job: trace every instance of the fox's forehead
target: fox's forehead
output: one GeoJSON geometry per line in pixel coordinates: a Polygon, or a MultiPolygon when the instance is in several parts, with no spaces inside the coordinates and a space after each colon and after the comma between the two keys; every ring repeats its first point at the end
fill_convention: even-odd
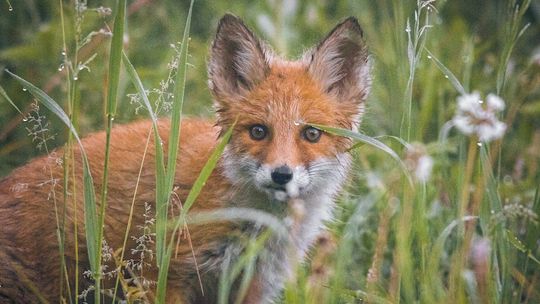
{"type": "Polygon", "coordinates": [[[256,86],[248,95],[242,107],[245,111],[245,120],[254,120],[271,124],[287,122],[296,124],[301,123],[314,123],[327,124],[337,120],[334,116],[337,112],[337,103],[327,94],[323,90],[319,84],[313,80],[308,71],[306,65],[300,62],[282,62],[272,64],[270,71],[266,79],[256,86]]]}

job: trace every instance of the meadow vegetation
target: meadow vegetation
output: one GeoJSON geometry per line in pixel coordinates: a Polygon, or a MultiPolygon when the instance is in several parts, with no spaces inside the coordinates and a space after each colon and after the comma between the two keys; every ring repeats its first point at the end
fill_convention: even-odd
{"type": "MultiPolygon", "coordinates": [[[[172,115],[173,122],[179,122],[182,115],[212,117],[212,101],[207,87],[206,60],[218,19],[228,11],[240,16],[280,53],[294,59],[342,19],[351,15],[359,17],[373,61],[373,85],[359,134],[319,126],[327,131],[354,138],[358,142],[351,151],[355,159],[349,184],[339,199],[334,221],[327,223],[328,232],[320,236],[306,263],[297,266],[295,281],[289,282],[280,302],[286,303],[540,303],[540,2],[509,0],[488,1],[396,0],[303,1],[299,0],[235,1],[196,1],[189,16],[190,1],[129,0],[122,14],[123,1],[0,0],[0,177],[37,155],[49,153],[62,144],[77,145],[77,136],[139,119],[172,115]]],[[[96,211],[86,218],[92,266],[87,275],[97,279],[94,290],[69,289],[74,295],[102,291],[98,279],[119,272],[105,272],[99,265],[108,258],[130,269],[138,281],[135,285],[120,276],[116,287],[132,297],[124,300],[148,299],[142,293],[151,283],[158,286],[156,301],[163,300],[159,290],[166,278],[160,276],[158,282],[145,282],[140,270],[150,256],[165,270],[173,245],[166,243],[168,227],[183,227],[189,208],[219,156],[219,148],[191,192],[177,221],[167,224],[167,215],[147,209],[137,248],[131,248],[143,257],[138,261],[123,261],[122,253],[108,248],[99,224],[107,202],[96,202],[95,193],[88,193],[86,209],[96,211]],[[148,248],[156,241],[156,252],[148,248]]],[[[267,233],[252,243],[234,271],[224,275],[220,284],[220,300],[225,301],[235,273],[248,272],[267,233]]],[[[164,153],[156,144],[157,155],[162,155],[157,203],[168,204],[175,164],[166,162],[166,153],[176,152],[170,147],[164,153]]],[[[86,301],[82,296],[72,298],[73,303],[86,301]]]]}

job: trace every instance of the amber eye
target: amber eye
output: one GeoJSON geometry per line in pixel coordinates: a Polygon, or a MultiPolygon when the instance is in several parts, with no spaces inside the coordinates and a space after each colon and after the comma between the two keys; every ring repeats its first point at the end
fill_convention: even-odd
{"type": "Polygon", "coordinates": [[[308,141],[312,143],[314,143],[318,142],[320,138],[322,133],[321,130],[318,129],[313,127],[308,127],[303,130],[303,137],[308,141]]]}
{"type": "Polygon", "coordinates": [[[250,127],[250,135],[253,140],[260,140],[264,139],[267,135],[267,127],[263,125],[258,124],[250,127]]]}

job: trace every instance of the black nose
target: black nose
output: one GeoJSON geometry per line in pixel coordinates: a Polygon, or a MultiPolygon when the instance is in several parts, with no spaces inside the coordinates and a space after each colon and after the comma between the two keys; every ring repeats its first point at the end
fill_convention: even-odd
{"type": "Polygon", "coordinates": [[[284,185],[286,184],[292,179],[293,175],[291,168],[285,165],[283,165],[273,170],[272,174],[271,172],[271,177],[274,182],[280,185],[284,185]]]}

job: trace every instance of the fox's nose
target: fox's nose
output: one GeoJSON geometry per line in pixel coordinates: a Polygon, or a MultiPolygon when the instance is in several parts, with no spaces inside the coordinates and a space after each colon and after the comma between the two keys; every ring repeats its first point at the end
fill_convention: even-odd
{"type": "Polygon", "coordinates": [[[274,182],[280,185],[284,185],[288,183],[292,178],[293,177],[293,173],[290,167],[286,165],[284,165],[274,169],[271,174],[271,177],[274,182]]]}

